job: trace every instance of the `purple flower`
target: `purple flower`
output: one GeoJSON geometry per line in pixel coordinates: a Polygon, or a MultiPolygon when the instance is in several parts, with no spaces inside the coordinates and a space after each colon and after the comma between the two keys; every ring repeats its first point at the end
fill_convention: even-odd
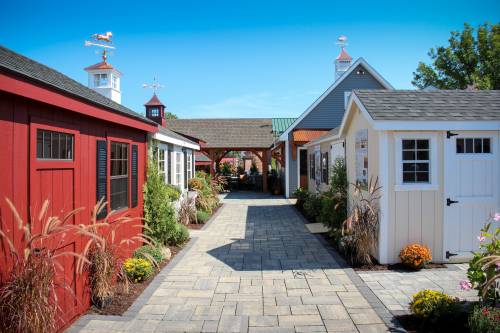
{"type": "Polygon", "coordinates": [[[478,241],[480,242],[484,242],[486,238],[482,235],[478,236],[477,237],[478,241]]]}
{"type": "Polygon", "coordinates": [[[464,291],[472,289],[472,284],[467,280],[463,280],[461,281],[460,282],[460,286],[461,290],[465,290],[464,291]]]}
{"type": "Polygon", "coordinates": [[[500,222],[500,213],[495,213],[493,219],[498,222],[499,220],[500,222]]]}

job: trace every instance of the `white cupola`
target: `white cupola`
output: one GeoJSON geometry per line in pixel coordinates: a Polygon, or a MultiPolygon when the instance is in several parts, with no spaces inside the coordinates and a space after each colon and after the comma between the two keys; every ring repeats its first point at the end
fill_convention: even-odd
{"type": "Polygon", "coordinates": [[[341,50],[339,54],[335,60],[335,80],[336,80],[341,76],[348,70],[351,65],[352,61],[352,57],[346,52],[345,47],[347,44],[347,37],[343,36],[339,36],[337,44],[341,46],[341,50]]]}
{"type": "Polygon", "coordinates": [[[106,61],[107,60],[106,51],[103,54],[103,61],[93,65],[85,68],[84,70],[88,72],[88,87],[92,89],[117,103],[121,104],[121,98],[120,79],[122,74],[106,61]]]}

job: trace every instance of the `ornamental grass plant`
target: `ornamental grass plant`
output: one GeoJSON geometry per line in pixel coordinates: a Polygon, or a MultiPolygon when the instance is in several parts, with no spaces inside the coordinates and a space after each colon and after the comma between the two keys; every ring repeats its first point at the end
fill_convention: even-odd
{"type": "MultiPolygon", "coordinates": [[[[17,230],[22,233],[22,244],[19,248],[14,242],[13,238],[6,233],[8,229],[3,221],[0,230],[0,244],[4,247],[7,258],[11,264],[6,281],[0,288],[0,332],[30,333],[47,332],[52,332],[56,330],[56,321],[62,321],[62,311],[59,300],[57,290],[61,290],[72,295],[72,291],[65,282],[64,270],[59,259],[69,256],[73,257],[80,263],[88,263],[87,258],[82,254],[69,251],[61,252],[54,250],[61,247],[65,240],[74,230],[74,225],[69,222],[81,209],[73,210],[61,218],[56,216],[48,216],[49,201],[45,200],[38,214],[33,214],[29,222],[25,222],[11,201],[6,199],[15,221],[17,230]]],[[[77,270],[76,274],[81,274],[82,270],[77,270]]]]}

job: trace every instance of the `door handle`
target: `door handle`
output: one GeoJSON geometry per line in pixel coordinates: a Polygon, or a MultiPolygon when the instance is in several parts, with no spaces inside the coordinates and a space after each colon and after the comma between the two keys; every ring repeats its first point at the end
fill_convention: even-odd
{"type": "Polygon", "coordinates": [[[457,256],[459,254],[455,253],[451,253],[450,251],[446,251],[446,259],[448,259],[453,256],[457,256]]]}
{"type": "Polygon", "coordinates": [[[447,206],[451,206],[452,204],[459,203],[459,201],[455,201],[450,199],[451,198],[447,198],[446,200],[446,204],[447,206]]]}

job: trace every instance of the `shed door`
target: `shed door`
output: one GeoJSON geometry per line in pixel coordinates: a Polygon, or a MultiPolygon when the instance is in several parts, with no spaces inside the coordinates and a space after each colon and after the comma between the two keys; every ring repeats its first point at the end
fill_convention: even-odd
{"type": "MultiPolygon", "coordinates": [[[[30,123],[30,206],[32,214],[36,218],[45,200],[49,200],[49,208],[46,216],[57,216],[62,219],[66,214],[79,207],[78,188],[79,190],[77,173],[79,168],[78,160],[75,155],[79,148],[78,132],[74,130],[68,130],[66,126],[57,126],[52,123],[48,124],[41,120],[30,123]]],[[[58,327],[64,326],[78,313],[76,267],[75,257],[63,255],[58,258],[59,265],[56,269],[55,284],[59,307],[59,312],[57,316],[58,327]]],[[[73,232],[59,232],[42,245],[55,251],[56,253],[75,252],[81,247],[78,236],[73,232]]],[[[65,223],[77,223],[78,215],[77,215],[65,223]]],[[[35,227],[35,232],[40,232],[42,226],[39,222],[35,227]]]]}
{"type": "Polygon", "coordinates": [[[499,149],[497,132],[453,132],[450,138],[445,138],[444,178],[445,182],[444,195],[444,246],[445,258],[451,261],[465,261],[471,258],[471,251],[477,251],[479,243],[478,234],[492,213],[499,210],[499,149]]]}

